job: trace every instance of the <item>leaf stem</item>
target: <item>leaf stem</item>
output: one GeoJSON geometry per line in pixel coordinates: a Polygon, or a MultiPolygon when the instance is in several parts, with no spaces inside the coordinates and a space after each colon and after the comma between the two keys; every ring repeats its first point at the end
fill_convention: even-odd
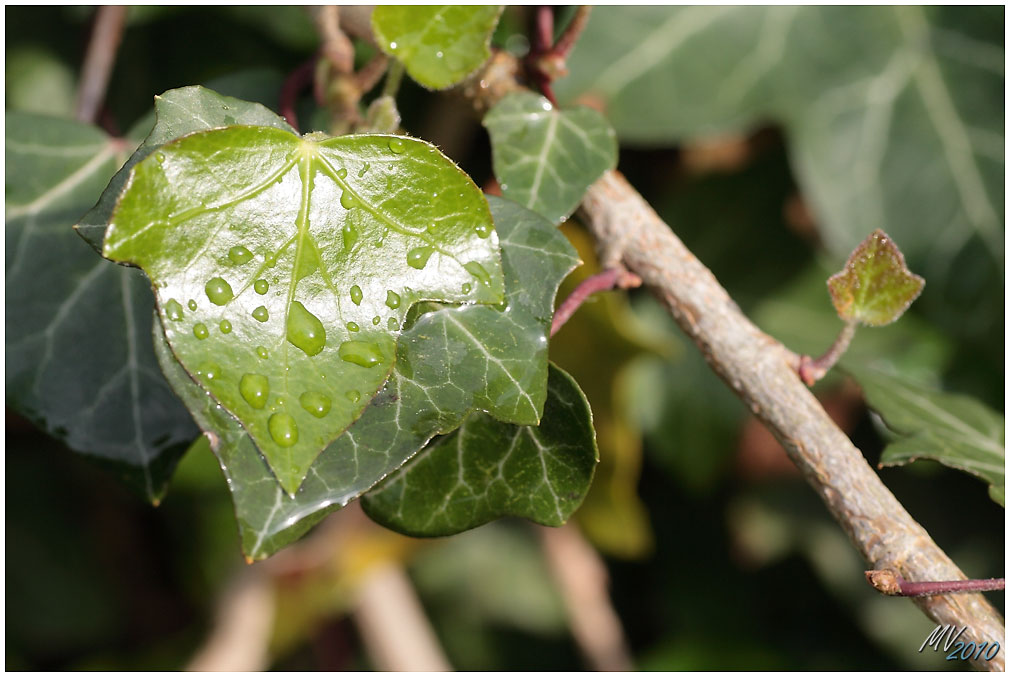
{"type": "Polygon", "coordinates": [[[83,64],[75,109],[75,116],[78,121],[91,123],[95,121],[104,98],[115,60],[115,56],[121,40],[128,8],[124,6],[103,6],[98,8],[94,25],[83,64]]]}
{"type": "Polygon", "coordinates": [[[295,110],[295,104],[299,93],[313,82],[317,58],[313,58],[299,66],[288,75],[281,88],[279,105],[280,113],[297,132],[299,127],[295,110]]]}
{"type": "Polygon", "coordinates": [[[382,92],[382,96],[388,96],[394,99],[401,84],[405,68],[403,63],[396,59],[392,59],[389,64],[382,92]]]}
{"type": "Polygon", "coordinates": [[[387,71],[390,61],[384,53],[380,52],[361,67],[355,74],[355,80],[358,91],[363,94],[371,90],[378,82],[387,71]]]}
{"type": "Polygon", "coordinates": [[[858,322],[854,320],[849,320],[845,324],[832,344],[824,354],[815,359],[805,355],[801,356],[798,370],[801,379],[810,387],[823,377],[837,362],[847,349],[857,329],[858,322]]]}
{"type": "Polygon", "coordinates": [[[889,570],[870,570],[865,572],[866,579],[875,589],[886,595],[908,597],[922,597],[949,594],[969,593],[1005,590],[1005,578],[974,579],[943,581],[907,582],[898,574],[889,570]]]}
{"type": "Polygon", "coordinates": [[[611,268],[600,273],[590,276],[577,285],[575,289],[565,299],[556,310],[551,327],[550,335],[554,336],[575,312],[592,294],[617,288],[625,289],[639,287],[642,282],[638,276],[625,270],[617,268],[611,268]]]}

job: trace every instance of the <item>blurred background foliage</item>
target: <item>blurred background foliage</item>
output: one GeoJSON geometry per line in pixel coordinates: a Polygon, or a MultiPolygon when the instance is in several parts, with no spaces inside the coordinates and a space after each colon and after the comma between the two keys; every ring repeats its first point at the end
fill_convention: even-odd
{"type": "MultiPolygon", "coordinates": [[[[574,521],[607,559],[613,601],[638,669],[954,669],[965,666],[916,650],[933,626],[907,601],[880,598],[862,580],[863,563],[772,437],[750,415],[645,291],[605,294],[584,307],[556,338],[551,358],[570,371],[589,395],[600,440],[601,464],[592,491],[574,521]]],[[[836,14],[847,30],[862,31],[862,46],[810,45],[809,37],[832,19],[803,10],[792,41],[759,49],[806,55],[802,73],[770,64],[796,64],[798,56],[768,63],[761,73],[739,75],[762,86],[732,102],[710,85],[755,44],[740,42],[741,25],[713,18],[672,68],[681,79],[677,92],[656,87],[634,93],[630,102],[593,100],[594,61],[634,39],[633,26],[664,21],[672,8],[633,15],[599,8],[569,64],[573,78],[559,87],[563,95],[608,105],[622,142],[619,168],[712,271],[750,318],[794,350],[818,353],[830,343],[838,327],[823,281],[839,268],[846,239],[823,211],[836,197],[794,170],[831,153],[826,142],[797,148],[795,139],[811,131],[803,112],[802,83],[816,91],[861,71],[881,73],[893,56],[893,27],[877,25],[864,14],[836,14]],[[841,73],[823,64],[863,49],[867,57],[841,73]],[[652,109],[684,111],[664,121],[652,109]]],[[[205,445],[197,445],[182,461],[167,497],[157,510],[103,472],[7,411],[6,667],[9,669],[175,669],[185,667],[211,630],[215,601],[242,567],[228,489],[205,445]]],[[[460,670],[580,669],[585,666],[533,526],[508,519],[447,540],[417,541],[380,531],[349,543],[322,566],[275,582],[276,620],[269,652],[272,666],[287,669],[372,668],[353,625],[347,621],[350,587],[361,568],[383,558],[404,562],[452,665],[460,670]]],[[[124,133],[149,114],[153,96],[169,88],[204,83],[232,95],[274,104],[283,76],[310,58],[319,43],[309,17],[300,7],[143,7],[131,9],[111,84],[102,125],[124,133]]],[[[975,396],[1002,412],[1004,391],[1003,251],[965,235],[963,249],[938,262],[928,230],[893,233],[928,292],[901,321],[884,329],[860,331],[847,358],[891,363],[900,372],[975,396]]],[[[977,480],[932,463],[885,469],[879,473],[916,519],[971,577],[1002,575],[1004,513],[977,480]]],[[[75,84],[94,11],[84,7],[7,7],[6,109],[71,117],[75,84]]],[[[406,82],[399,93],[404,129],[436,143],[482,186],[490,179],[490,152],[480,121],[453,94],[432,94],[406,82]]],[[[884,445],[856,387],[837,373],[814,389],[832,415],[875,465],[884,445]]],[[[1003,58],[1003,9],[932,8],[929,19],[971,34],[976,59],[1003,58]]],[[[1002,71],[995,92],[976,79],[964,84],[961,113],[980,129],[995,97],[1002,105],[1002,71]]],[[[495,36],[495,46],[523,55],[529,10],[510,7],[495,36]]],[[[596,266],[591,243],[575,221],[562,226],[587,263],[565,284],[563,295],[596,266]]],[[[888,150],[889,180],[908,180],[900,172],[904,140],[888,150]]],[[[1002,127],[997,125],[989,149],[1002,179],[1002,127]]],[[[883,213],[915,212],[919,206],[888,199],[883,213]]],[[[326,120],[306,96],[300,120],[326,120]]],[[[953,32],[939,33],[942,50],[950,48],[953,32]]],[[[878,224],[851,223],[861,236],[878,224]]],[[[849,204],[845,213],[857,219],[861,204],[849,204]]]]}

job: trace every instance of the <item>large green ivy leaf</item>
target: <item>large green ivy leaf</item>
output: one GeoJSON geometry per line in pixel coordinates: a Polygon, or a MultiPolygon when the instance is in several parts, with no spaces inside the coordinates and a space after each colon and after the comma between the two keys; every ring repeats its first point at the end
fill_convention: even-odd
{"type": "Polygon", "coordinates": [[[315,457],[354,421],[387,379],[395,358],[395,343],[407,311],[415,301],[429,299],[461,303],[501,303],[503,291],[497,240],[486,202],[472,181],[431,145],[411,138],[361,135],[317,140],[269,127],[240,126],[192,134],[165,145],[135,167],[106,233],[104,253],[109,258],[142,266],[154,283],[163,325],[174,353],[196,380],[244,424],[289,494],[297,490],[315,457]]]}
{"type": "Polygon", "coordinates": [[[416,453],[433,435],[449,433],[459,426],[469,411],[481,408],[500,413],[521,412],[531,400],[536,407],[531,423],[538,423],[547,391],[547,342],[554,296],[561,281],[578,261],[563,235],[543,218],[507,200],[488,197],[501,243],[507,302],[502,310],[472,304],[425,313],[400,337],[396,365],[384,389],[367,406],[359,419],[319,456],[294,498],[281,491],[244,429],[193,382],[164,346],[159,356],[168,379],[193,412],[200,426],[220,440],[215,448],[233,494],[244,553],[251,559],[263,558],[296,539],[324,515],[362,494],[416,453]],[[497,364],[512,365],[523,386],[518,388],[507,379],[494,386],[489,370],[497,364]],[[469,339],[496,318],[500,329],[487,344],[469,339]]]}
{"type": "Polygon", "coordinates": [[[295,132],[284,120],[262,105],[223,95],[201,86],[191,86],[167,91],[155,99],[156,124],[144,141],[108,184],[97,204],[74,227],[97,251],[101,252],[105,233],[118,199],[134,166],[165,143],[194,132],[233,125],[251,125],[268,126],[295,132]]]}
{"type": "Polygon", "coordinates": [[[556,110],[545,97],[528,92],[519,92],[506,95],[482,120],[491,137],[494,170],[504,196],[540,213],[556,223],[563,221],[577,206],[588,187],[606,171],[615,167],[617,159],[617,142],[615,133],[602,115],[588,107],[577,107],[570,110],[556,110]]]}
{"type": "Polygon", "coordinates": [[[402,62],[413,79],[428,88],[442,89],[458,83],[484,63],[490,56],[490,40],[502,10],[500,6],[413,6],[379,6],[372,13],[372,25],[376,40],[381,49],[402,62]]]}
{"type": "Polygon", "coordinates": [[[1005,418],[972,397],[943,392],[914,381],[892,375],[882,370],[864,366],[856,367],[845,367],[858,380],[870,407],[880,414],[888,428],[899,438],[887,446],[881,457],[881,466],[901,465],[923,458],[935,460],[947,466],[973,474],[990,485],[989,493],[993,500],[1005,506],[1005,418]]]}
{"type": "Polygon", "coordinates": [[[152,501],[159,500],[178,458],[198,431],[156,367],[147,324],[153,305],[148,283],[140,271],[115,266],[100,258],[72,231],[73,222],[94,202],[129,150],[128,143],[110,138],[90,125],[54,118],[8,113],[6,119],[6,391],[8,405],[23,413],[73,449],[109,462],[152,501]]]}
{"type": "Polygon", "coordinates": [[[551,527],[563,525],[585,497],[592,479],[598,457],[589,404],[573,379],[563,371],[552,366],[543,418],[539,426],[521,426],[500,422],[485,414],[473,414],[455,432],[432,441],[400,470],[362,498],[362,506],[371,519],[399,532],[416,536],[442,536],[458,533],[504,516],[520,516],[551,527]]]}
{"type": "Polygon", "coordinates": [[[980,268],[1002,269],[1004,180],[1002,10],[998,8],[847,7],[657,7],[597,7],[568,61],[571,75],[557,83],[556,91],[563,102],[582,96],[600,103],[623,141],[646,144],[671,143],[700,135],[745,131],[768,120],[783,124],[803,195],[812,202],[827,245],[839,257],[847,255],[870,229],[882,228],[901,244],[911,267],[933,284],[972,285],[973,303],[989,283],[980,268]],[[975,268],[967,277],[955,260],[974,243],[975,268]]]}

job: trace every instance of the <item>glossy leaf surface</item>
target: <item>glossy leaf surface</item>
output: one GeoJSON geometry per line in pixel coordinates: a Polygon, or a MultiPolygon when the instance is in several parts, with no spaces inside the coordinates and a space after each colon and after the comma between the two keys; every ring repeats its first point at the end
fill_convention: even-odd
{"type": "Polygon", "coordinates": [[[504,516],[523,517],[548,526],[562,526],[586,496],[598,458],[589,402],[570,376],[552,366],[543,417],[538,427],[505,424],[485,414],[471,414],[456,431],[432,441],[403,467],[362,499],[362,507],[372,519],[396,531],[416,536],[443,536],[458,533],[504,516]]]}
{"type": "Polygon", "coordinates": [[[596,7],[568,62],[570,74],[554,88],[562,104],[583,97],[601,106],[623,142],[671,145],[692,137],[747,132],[770,121],[783,125],[801,192],[812,205],[824,242],[836,256],[846,256],[872,228],[882,228],[902,244],[911,267],[935,284],[970,287],[973,301],[987,283],[978,268],[1003,268],[1004,132],[1002,9],[986,8],[970,13],[950,7],[596,7]],[[955,263],[960,252],[972,252],[975,271],[967,278],[955,263]]]}
{"type": "Polygon", "coordinates": [[[483,122],[491,137],[494,170],[504,196],[540,213],[556,223],[561,222],[575,209],[588,187],[606,171],[616,166],[617,156],[616,134],[602,115],[588,107],[577,107],[570,110],[556,110],[546,98],[529,92],[518,92],[507,95],[486,114],[483,122]]]}
{"type": "Polygon", "coordinates": [[[846,367],[863,389],[868,405],[880,415],[889,429],[899,437],[887,446],[881,457],[881,466],[902,465],[921,458],[931,459],[946,465],[975,475],[990,485],[990,497],[1005,507],[1005,418],[972,397],[943,392],[871,367],[846,367]]]}
{"type": "Polygon", "coordinates": [[[198,431],[158,370],[150,341],[149,320],[153,302],[148,282],[140,271],[122,268],[100,258],[71,229],[76,219],[92,205],[129,150],[127,145],[88,125],[60,119],[9,113],[6,119],[6,392],[8,405],[27,416],[75,450],[110,463],[153,502],[159,499],[178,458],[198,431]]]}
{"type": "Polygon", "coordinates": [[[134,166],[163,144],[190,133],[233,125],[252,125],[267,126],[295,132],[284,120],[262,105],[223,95],[202,86],[191,86],[166,91],[155,99],[156,125],[122,168],[118,171],[102,194],[99,202],[74,227],[96,250],[101,251],[105,233],[118,199],[134,166]]]}
{"type": "Polygon", "coordinates": [[[321,517],[361,495],[418,451],[436,434],[447,434],[459,426],[469,411],[479,408],[496,409],[498,413],[523,412],[532,401],[532,413],[525,420],[538,423],[547,391],[547,340],[554,296],[561,280],[578,261],[561,233],[543,218],[506,200],[488,197],[501,243],[507,302],[504,311],[476,305],[442,309],[424,314],[399,339],[397,363],[384,389],[367,406],[359,419],[320,455],[293,499],[280,489],[253,444],[238,422],[203,394],[203,390],[188,377],[166,349],[159,354],[164,371],[203,428],[221,439],[216,451],[233,494],[243,547],[248,558],[261,559],[296,539],[321,517]],[[494,389],[488,370],[497,364],[513,365],[517,374],[522,366],[523,386],[518,388],[505,377],[502,392],[494,389]],[[483,343],[449,331],[451,326],[474,337],[496,320],[499,328],[492,343],[483,343]]]}
{"type": "Polygon", "coordinates": [[[289,494],[297,489],[317,455],[353,422],[389,376],[395,357],[395,343],[408,308],[417,300],[434,299],[451,302],[499,303],[503,297],[500,262],[490,212],[476,185],[431,145],[405,137],[352,136],[316,141],[270,127],[233,127],[193,134],[166,145],[137,165],[109,225],[104,248],[106,257],[142,266],[154,282],[162,321],[174,353],[201,385],[243,422],[289,494]]]}
{"type": "Polygon", "coordinates": [[[856,321],[869,326],[883,326],[897,320],[921,292],[925,283],[923,279],[908,270],[903,255],[894,242],[880,229],[873,232],[853,251],[842,270],[829,278],[827,284],[833,303],[840,318],[847,321],[856,321]]]}
{"type": "Polygon", "coordinates": [[[442,89],[458,83],[484,63],[490,56],[490,40],[502,9],[498,6],[412,5],[408,6],[379,6],[372,12],[372,25],[378,45],[383,51],[404,63],[407,71],[413,79],[428,88],[442,89]]]}

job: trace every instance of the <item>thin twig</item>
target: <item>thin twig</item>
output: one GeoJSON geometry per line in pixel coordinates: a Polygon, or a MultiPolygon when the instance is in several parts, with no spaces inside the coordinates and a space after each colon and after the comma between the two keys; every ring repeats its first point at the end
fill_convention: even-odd
{"type": "Polygon", "coordinates": [[[1001,591],[1005,589],[1005,578],[952,580],[948,581],[930,581],[910,582],[905,580],[901,575],[889,570],[870,570],[865,572],[866,579],[875,589],[886,595],[893,596],[914,597],[994,591],[1001,591]]]}
{"type": "Polygon", "coordinates": [[[379,52],[359,69],[355,74],[355,79],[357,90],[363,94],[369,91],[374,87],[387,71],[389,64],[389,59],[384,53],[379,52]]]}
{"type": "Polygon", "coordinates": [[[299,66],[288,75],[282,86],[279,98],[279,109],[281,114],[294,129],[299,129],[295,106],[299,93],[313,82],[317,58],[313,58],[299,66]]]}
{"type": "Polygon", "coordinates": [[[815,359],[806,355],[801,355],[798,371],[801,378],[808,386],[812,386],[824,376],[837,362],[847,349],[859,324],[855,321],[848,321],[844,325],[835,340],[823,355],[815,359]]]}
{"type": "Polygon", "coordinates": [[[620,620],[611,603],[608,588],[608,572],[604,562],[575,526],[570,524],[559,528],[538,527],[545,556],[549,567],[560,589],[568,615],[573,636],[592,670],[628,672],[633,668],[620,620]]]}
{"type": "Polygon", "coordinates": [[[620,268],[612,268],[591,276],[582,281],[565,299],[556,310],[553,318],[550,335],[554,336],[582,304],[593,294],[618,288],[626,289],[640,286],[642,281],[639,277],[620,268]]]}
{"type": "Polygon", "coordinates": [[[551,50],[552,54],[563,59],[567,57],[576,43],[587,23],[592,6],[583,5],[578,7],[573,17],[563,32],[558,38],[551,50]]]}
{"type": "Polygon", "coordinates": [[[390,64],[387,73],[382,92],[382,96],[387,96],[395,98],[400,86],[405,70],[403,63],[394,59],[390,64]]]}
{"type": "Polygon", "coordinates": [[[354,46],[340,27],[340,10],[337,6],[327,5],[313,9],[320,34],[323,40],[322,51],[336,72],[344,75],[349,74],[353,71],[354,57],[354,46]]]}
{"type": "Polygon", "coordinates": [[[240,672],[264,671],[269,667],[268,650],[274,622],[275,606],[271,575],[267,563],[260,563],[243,569],[228,585],[217,605],[215,624],[208,638],[186,667],[186,671],[209,672],[235,671],[240,672]]]}
{"type": "Polygon", "coordinates": [[[115,60],[115,56],[122,37],[128,6],[103,6],[98,8],[96,18],[82,68],[75,109],[75,116],[78,121],[90,123],[94,122],[104,99],[115,60]]]}

